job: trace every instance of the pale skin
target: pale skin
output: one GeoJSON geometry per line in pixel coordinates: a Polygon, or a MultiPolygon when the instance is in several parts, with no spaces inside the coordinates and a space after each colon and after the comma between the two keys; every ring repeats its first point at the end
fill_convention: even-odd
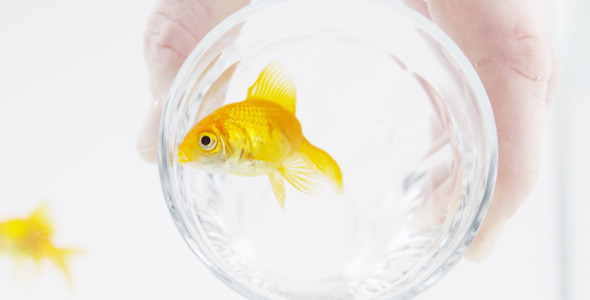
{"type": "MultiPolygon", "coordinates": [[[[506,222],[524,202],[537,180],[546,113],[554,96],[560,77],[558,64],[545,27],[539,1],[531,0],[405,0],[407,4],[430,19],[447,33],[463,51],[474,66],[489,96],[496,122],[499,147],[499,161],[497,182],[489,212],[477,236],[466,254],[467,259],[480,260],[488,257],[504,228],[506,222]]],[[[249,3],[244,0],[158,0],[150,17],[144,37],[144,51],[148,70],[151,96],[149,109],[137,143],[139,153],[145,160],[156,163],[157,154],[157,136],[161,110],[174,77],[186,57],[203,36],[228,15],[249,3]]]]}

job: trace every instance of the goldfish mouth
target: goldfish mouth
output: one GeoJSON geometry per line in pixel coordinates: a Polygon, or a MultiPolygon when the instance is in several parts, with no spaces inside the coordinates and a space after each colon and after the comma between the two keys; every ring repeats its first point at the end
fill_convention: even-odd
{"type": "Polygon", "coordinates": [[[189,160],[185,152],[179,149],[178,152],[178,161],[181,166],[183,164],[189,162],[189,160]]]}

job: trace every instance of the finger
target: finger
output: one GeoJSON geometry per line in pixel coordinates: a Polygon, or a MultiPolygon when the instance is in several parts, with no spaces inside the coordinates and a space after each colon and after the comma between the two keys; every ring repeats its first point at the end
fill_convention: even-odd
{"type": "Polygon", "coordinates": [[[152,100],[137,142],[137,148],[141,157],[148,161],[156,163],[157,159],[157,136],[162,108],[173,80],[185,59],[200,40],[216,25],[232,13],[250,2],[246,0],[158,0],[150,17],[144,35],[144,51],[152,100]]]}
{"type": "Polygon", "coordinates": [[[480,259],[487,257],[502,229],[505,221],[512,215],[525,199],[532,188],[539,173],[539,161],[548,85],[552,71],[552,62],[551,49],[539,16],[532,2],[527,0],[496,1],[492,0],[437,0],[428,2],[430,14],[434,22],[444,30],[458,45],[474,65],[479,76],[489,96],[497,126],[499,154],[497,183],[488,213],[479,233],[467,253],[467,258],[480,259]]]}
{"type": "Polygon", "coordinates": [[[431,18],[428,10],[428,6],[426,0],[403,0],[403,3],[407,6],[413,9],[429,19],[431,18]]]}

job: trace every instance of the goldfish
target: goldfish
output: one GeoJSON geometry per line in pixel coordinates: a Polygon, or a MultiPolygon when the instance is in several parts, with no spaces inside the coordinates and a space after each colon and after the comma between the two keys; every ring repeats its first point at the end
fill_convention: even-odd
{"type": "Polygon", "coordinates": [[[54,233],[53,227],[48,218],[46,212],[46,206],[41,206],[29,216],[24,219],[18,218],[0,222],[0,254],[5,254],[11,256],[17,260],[32,259],[38,264],[44,259],[49,259],[61,270],[68,280],[70,280],[70,273],[66,262],[69,255],[79,251],[73,249],[59,248],[53,245],[51,241],[54,233]]]}
{"type": "Polygon", "coordinates": [[[343,187],[341,170],[335,160],[325,151],[312,145],[303,135],[301,125],[295,115],[296,107],[296,87],[290,75],[280,63],[273,61],[264,68],[252,86],[248,89],[246,99],[240,102],[231,103],[223,106],[198,121],[187,133],[178,147],[178,162],[182,165],[189,165],[209,172],[245,176],[268,175],[274,195],[282,209],[285,202],[285,180],[300,191],[310,195],[316,195],[322,189],[325,182],[330,182],[337,192],[341,192],[343,187]]]}

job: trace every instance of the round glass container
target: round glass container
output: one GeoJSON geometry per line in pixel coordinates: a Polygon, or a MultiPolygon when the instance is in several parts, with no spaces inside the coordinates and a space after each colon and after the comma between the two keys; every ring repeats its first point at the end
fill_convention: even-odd
{"type": "Polygon", "coordinates": [[[159,140],[159,162],[162,186],[167,203],[178,228],[191,248],[213,273],[234,290],[251,299],[394,299],[411,297],[433,284],[460,258],[474,237],[485,215],[494,186],[497,164],[497,146],[495,126],[488,98],[472,66],[459,49],[441,30],[417,13],[394,1],[352,0],[294,0],[290,1],[259,1],[244,8],[221,23],[202,40],[186,60],[173,83],[162,117],[159,140]],[[344,190],[339,194],[326,193],[319,197],[308,196],[287,184],[285,209],[281,209],[274,196],[267,176],[247,177],[211,173],[178,164],[178,145],[194,123],[225,104],[241,101],[264,67],[272,61],[278,61],[292,74],[297,90],[297,117],[307,140],[332,155],[342,170],[344,190]]]}

